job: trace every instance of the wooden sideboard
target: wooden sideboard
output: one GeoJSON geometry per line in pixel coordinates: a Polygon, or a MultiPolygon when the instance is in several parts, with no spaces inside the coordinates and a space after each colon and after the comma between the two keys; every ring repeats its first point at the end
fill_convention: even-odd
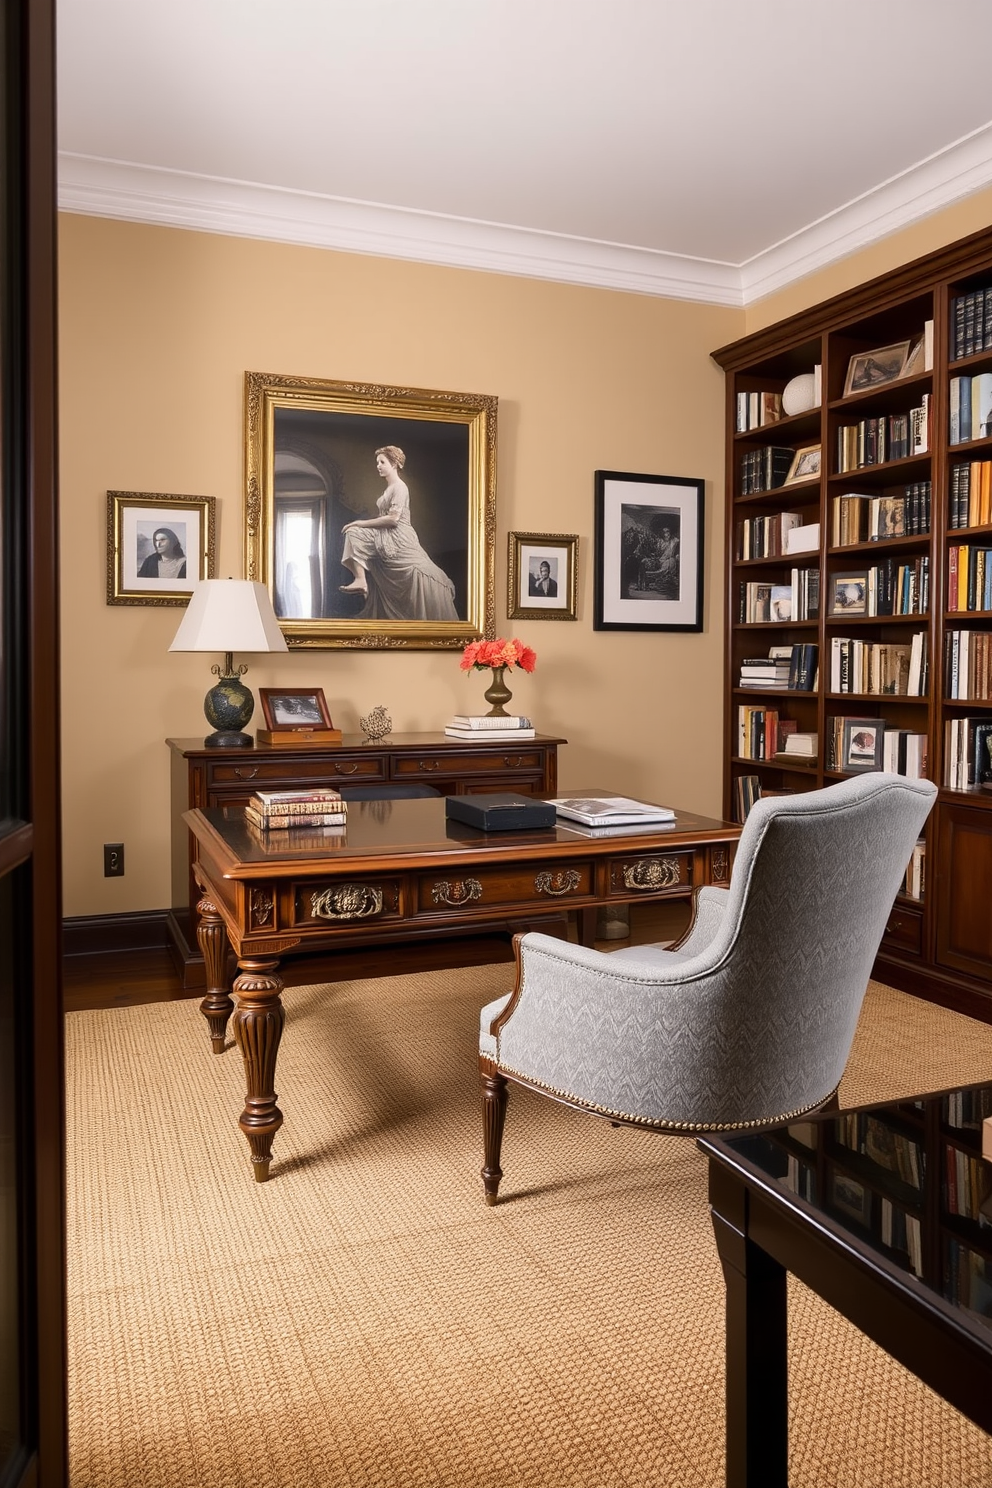
{"type": "Polygon", "coordinates": [[[550,735],[522,740],[515,746],[505,740],[456,741],[443,733],[394,734],[371,745],[360,735],[345,735],[340,746],[275,746],[256,744],[251,750],[205,748],[202,739],[168,739],[171,755],[171,824],[172,906],[168,922],[170,947],[185,989],[192,990],[205,986],[204,963],[196,941],[196,907],[200,894],[192,875],[193,841],[182,815],[190,809],[245,805],[255,789],[302,789],[312,785],[377,785],[427,783],[444,795],[484,790],[509,790],[553,796],[557,790],[557,748],[567,741],[550,735]]]}

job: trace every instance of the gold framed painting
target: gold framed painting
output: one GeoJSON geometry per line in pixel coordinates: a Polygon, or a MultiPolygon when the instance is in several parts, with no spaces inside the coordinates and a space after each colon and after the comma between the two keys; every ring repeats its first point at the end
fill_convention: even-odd
{"type": "Polygon", "coordinates": [[[457,648],[495,628],[494,577],[496,434],[497,398],[490,396],[247,372],[245,376],[245,576],[265,583],[290,648],[457,648]]]}
{"type": "Polygon", "coordinates": [[[510,532],[508,541],[508,619],[576,620],[578,535],[571,535],[510,532]]]}
{"type": "Polygon", "coordinates": [[[116,605],[185,606],[200,580],[213,577],[215,546],[215,498],[140,492],[107,491],[107,603],[116,605]]]}

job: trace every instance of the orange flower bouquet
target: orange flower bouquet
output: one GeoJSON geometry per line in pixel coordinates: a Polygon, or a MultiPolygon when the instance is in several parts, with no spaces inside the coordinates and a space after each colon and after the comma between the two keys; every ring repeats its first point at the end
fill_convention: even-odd
{"type": "Polygon", "coordinates": [[[488,717],[507,717],[504,705],[511,700],[512,694],[506,686],[504,678],[507,668],[517,667],[529,673],[534,671],[537,659],[535,651],[516,638],[510,639],[497,638],[489,640],[481,640],[469,643],[464,649],[459,668],[465,671],[492,669],[493,681],[484,696],[491,705],[488,717]]]}

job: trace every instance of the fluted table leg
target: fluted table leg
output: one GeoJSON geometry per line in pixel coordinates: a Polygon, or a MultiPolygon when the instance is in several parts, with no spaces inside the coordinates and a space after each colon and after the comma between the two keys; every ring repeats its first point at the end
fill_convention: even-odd
{"type": "Polygon", "coordinates": [[[234,1004],[229,992],[226,975],[228,940],[223,920],[211,899],[205,895],[197,903],[198,920],[197,939],[204,958],[207,988],[207,992],[200,1004],[200,1012],[207,1018],[213,1052],[218,1055],[224,1051],[226,1044],[226,1029],[234,1004]]]}
{"type": "Polygon", "coordinates": [[[244,1110],[238,1122],[250,1146],[255,1180],[262,1183],[268,1178],[273,1139],[283,1122],[283,1116],[277,1105],[274,1084],[276,1060],[285,1018],[280,996],[284,981],[276,974],[277,958],[239,960],[239,974],[232,986],[237,1002],[233,1020],[235,1037],[244,1060],[247,1089],[244,1110]]]}
{"type": "Polygon", "coordinates": [[[500,1165],[501,1146],[508,1099],[507,1079],[496,1070],[482,1068],[481,1073],[485,1159],[482,1174],[485,1191],[485,1201],[488,1206],[496,1205],[499,1185],[503,1174],[500,1165]]]}

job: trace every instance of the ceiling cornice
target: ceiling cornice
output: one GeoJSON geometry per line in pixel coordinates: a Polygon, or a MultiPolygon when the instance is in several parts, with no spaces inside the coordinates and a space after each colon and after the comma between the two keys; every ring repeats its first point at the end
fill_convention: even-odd
{"type": "Polygon", "coordinates": [[[368,203],[68,153],[59,155],[59,208],[69,212],[492,272],[741,308],[967,196],[992,183],[992,125],[988,125],[738,266],[636,247],[368,203]]]}

